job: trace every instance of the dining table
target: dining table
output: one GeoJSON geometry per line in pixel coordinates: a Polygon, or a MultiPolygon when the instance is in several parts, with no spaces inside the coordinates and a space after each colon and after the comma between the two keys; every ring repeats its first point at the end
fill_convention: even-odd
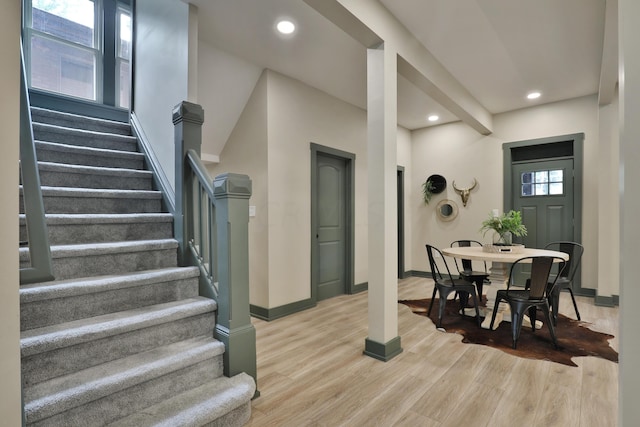
{"type": "MultiPolygon", "coordinates": [[[[506,289],[512,264],[517,260],[524,257],[545,256],[557,257],[569,261],[569,254],[562,252],[543,249],[520,247],[494,247],[490,244],[488,248],[484,246],[464,247],[453,247],[441,249],[444,255],[456,258],[490,262],[489,276],[490,286],[485,286],[487,300],[486,305],[483,309],[485,318],[482,323],[483,328],[490,329],[491,320],[496,298],[496,294],[499,289],[506,289]]],[[[510,309],[503,303],[498,310],[494,324],[495,330],[502,321],[511,321],[510,309]]],[[[527,315],[522,326],[531,326],[527,315]]],[[[536,328],[541,327],[543,322],[536,320],[536,328]]],[[[480,301],[482,296],[478,296],[480,301]]]]}

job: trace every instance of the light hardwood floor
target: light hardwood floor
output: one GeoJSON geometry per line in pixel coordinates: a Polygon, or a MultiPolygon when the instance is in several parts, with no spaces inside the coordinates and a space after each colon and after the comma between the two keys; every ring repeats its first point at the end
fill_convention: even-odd
{"type": "MultiPolygon", "coordinates": [[[[437,331],[429,319],[414,314],[404,305],[398,304],[399,328],[403,353],[385,363],[362,354],[367,333],[367,292],[355,295],[344,295],[320,302],[315,308],[270,322],[253,319],[257,334],[258,387],[262,395],[252,402],[252,415],[249,425],[254,427],[273,426],[520,426],[605,427],[617,425],[618,379],[618,364],[594,357],[575,358],[578,367],[570,367],[551,362],[522,359],[485,346],[462,343],[459,335],[437,331]]],[[[615,335],[610,344],[618,351],[618,309],[594,306],[591,298],[578,297],[582,319],[592,323],[590,328],[615,335]]],[[[398,282],[399,300],[431,297],[432,280],[410,277],[398,282]]],[[[574,317],[569,294],[562,294],[560,312],[574,317]]]]}

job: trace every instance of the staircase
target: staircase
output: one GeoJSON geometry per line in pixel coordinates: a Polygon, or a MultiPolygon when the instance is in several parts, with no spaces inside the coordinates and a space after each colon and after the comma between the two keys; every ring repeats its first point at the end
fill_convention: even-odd
{"type": "MultiPolygon", "coordinates": [[[[26,423],[35,426],[233,426],[245,424],[249,419],[255,387],[254,379],[243,373],[230,378],[223,376],[224,345],[213,338],[216,316],[216,301],[198,295],[198,268],[177,266],[177,241],[173,239],[173,217],[162,211],[162,194],[152,189],[152,173],[145,169],[145,156],[137,151],[137,143],[128,125],[35,108],[31,109],[55,281],[20,286],[22,378],[26,423]]],[[[20,267],[29,265],[28,248],[20,248],[20,267]]],[[[27,240],[25,218],[20,214],[20,241],[27,240]]]]}

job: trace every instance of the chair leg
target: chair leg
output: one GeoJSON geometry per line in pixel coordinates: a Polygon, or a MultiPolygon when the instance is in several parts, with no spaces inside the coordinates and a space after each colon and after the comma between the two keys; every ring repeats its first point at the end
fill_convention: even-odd
{"type": "Polygon", "coordinates": [[[573,303],[577,318],[577,320],[581,320],[580,314],[578,310],[577,304],[575,298],[572,288],[569,287],[568,289],[570,293],[573,303]]]}
{"type": "Polygon", "coordinates": [[[553,321],[555,326],[556,324],[557,326],[557,321],[559,306],[559,299],[561,290],[559,289],[554,290],[556,291],[551,292],[549,299],[553,321]]]}
{"type": "Polygon", "coordinates": [[[533,306],[529,308],[528,313],[529,311],[529,316],[532,329],[532,333],[533,331],[535,334],[536,326],[535,326],[537,315],[537,308],[534,306],[533,306]]]}
{"type": "Polygon", "coordinates": [[[461,313],[464,315],[464,309],[468,306],[469,292],[463,291],[457,291],[458,294],[460,299],[459,304],[461,313]]]}
{"type": "Polygon", "coordinates": [[[512,348],[516,350],[517,342],[519,338],[523,317],[524,312],[515,310],[513,306],[511,307],[512,319],[512,348]]]}
{"type": "Polygon", "coordinates": [[[480,325],[481,327],[481,323],[479,311],[479,302],[477,297],[476,296],[475,292],[471,294],[473,295],[472,296],[474,303],[476,314],[476,319],[479,327],[480,325]]]}
{"type": "Polygon", "coordinates": [[[460,309],[464,315],[464,310],[468,305],[469,293],[465,291],[456,291],[459,297],[460,301],[460,309]]]}
{"type": "Polygon", "coordinates": [[[476,280],[475,284],[476,284],[477,291],[478,295],[478,301],[481,302],[482,302],[483,288],[484,279],[480,278],[481,279],[476,280]]]}
{"type": "Polygon", "coordinates": [[[548,305],[542,307],[543,310],[545,315],[546,321],[548,325],[551,337],[552,337],[554,347],[557,351],[558,347],[557,340],[555,332],[555,328],[552,322],[551,321],[551,316],[550,314],[548,305]]]}
{"type": "Polygon", "coordinates": [[[443,292],[440,292],[439,295],[440,300],[439,304],[438,317],[436,326],[437,328],[441,328],[442,320],[444,313],[446,305],[447,297],[443,292]]]}
{"type": "Polygon", "coordinates": [[[437,288],[437,287],[434,283],[434,287],[430,304],[429,303],[429,308],[427,312],[427,316],[430,316],[431,312],[434,302],[436,294],[437,288]]]}

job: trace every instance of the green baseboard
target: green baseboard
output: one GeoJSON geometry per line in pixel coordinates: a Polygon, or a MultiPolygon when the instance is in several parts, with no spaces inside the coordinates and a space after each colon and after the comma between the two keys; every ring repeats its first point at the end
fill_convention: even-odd
{"type": "Polygon", "coordinates": [[[271,308],[266,308],[250,304],[250,315],[257,318],[267,321],[271,321],[289,315],[312,308],[316,306],[316,302],[311,299],[303,300],[277,307],[271,308]]]}
{"type": "Polygon", "coordinates": [[[594,303],[596,306],[613,307],[619,306],[619,297],[618,295],[606,296],[600,296],[596,295],[595,298],[594,303]]]}
{"type": "MultiPolygon", "coordinates": [[[[251,304],[250,307],[250,315],[257,318],[268,321],[274,320],[283,317],[315,307],[317,304],[315,300],[311,299],[308,299],[300,301],[273,308],[266,308],[251,304]]],[[[364,282],[359,284],[354,285],[348,290],[349,294],[355,294],[369,290],[368,289],[368,282],[364,282]]]]}
{"type": "Polygon", "coordinates": [[[365,283],[356,284],[352,286],[350,290],[350,294],[354,294],[369,290],[368,289],[368,282],[363,282],[365,283]]]}
{"type": "Polygon", "coordinates": [[[416,270],[412,270],[408,272],[408,276],[406,277],[415,277],[430,278],[432,277],[430,272],[420,271],[416,270]]]}
{"type": "Polygon", "coordinates": [[[384,344],[373,341],[368,338],[365,339],[365,349],[362,353],[371,357],[385,362],[389,360],[403,352],[401,345],[401,339],[399,335],[391,340],[384,344]]]}

